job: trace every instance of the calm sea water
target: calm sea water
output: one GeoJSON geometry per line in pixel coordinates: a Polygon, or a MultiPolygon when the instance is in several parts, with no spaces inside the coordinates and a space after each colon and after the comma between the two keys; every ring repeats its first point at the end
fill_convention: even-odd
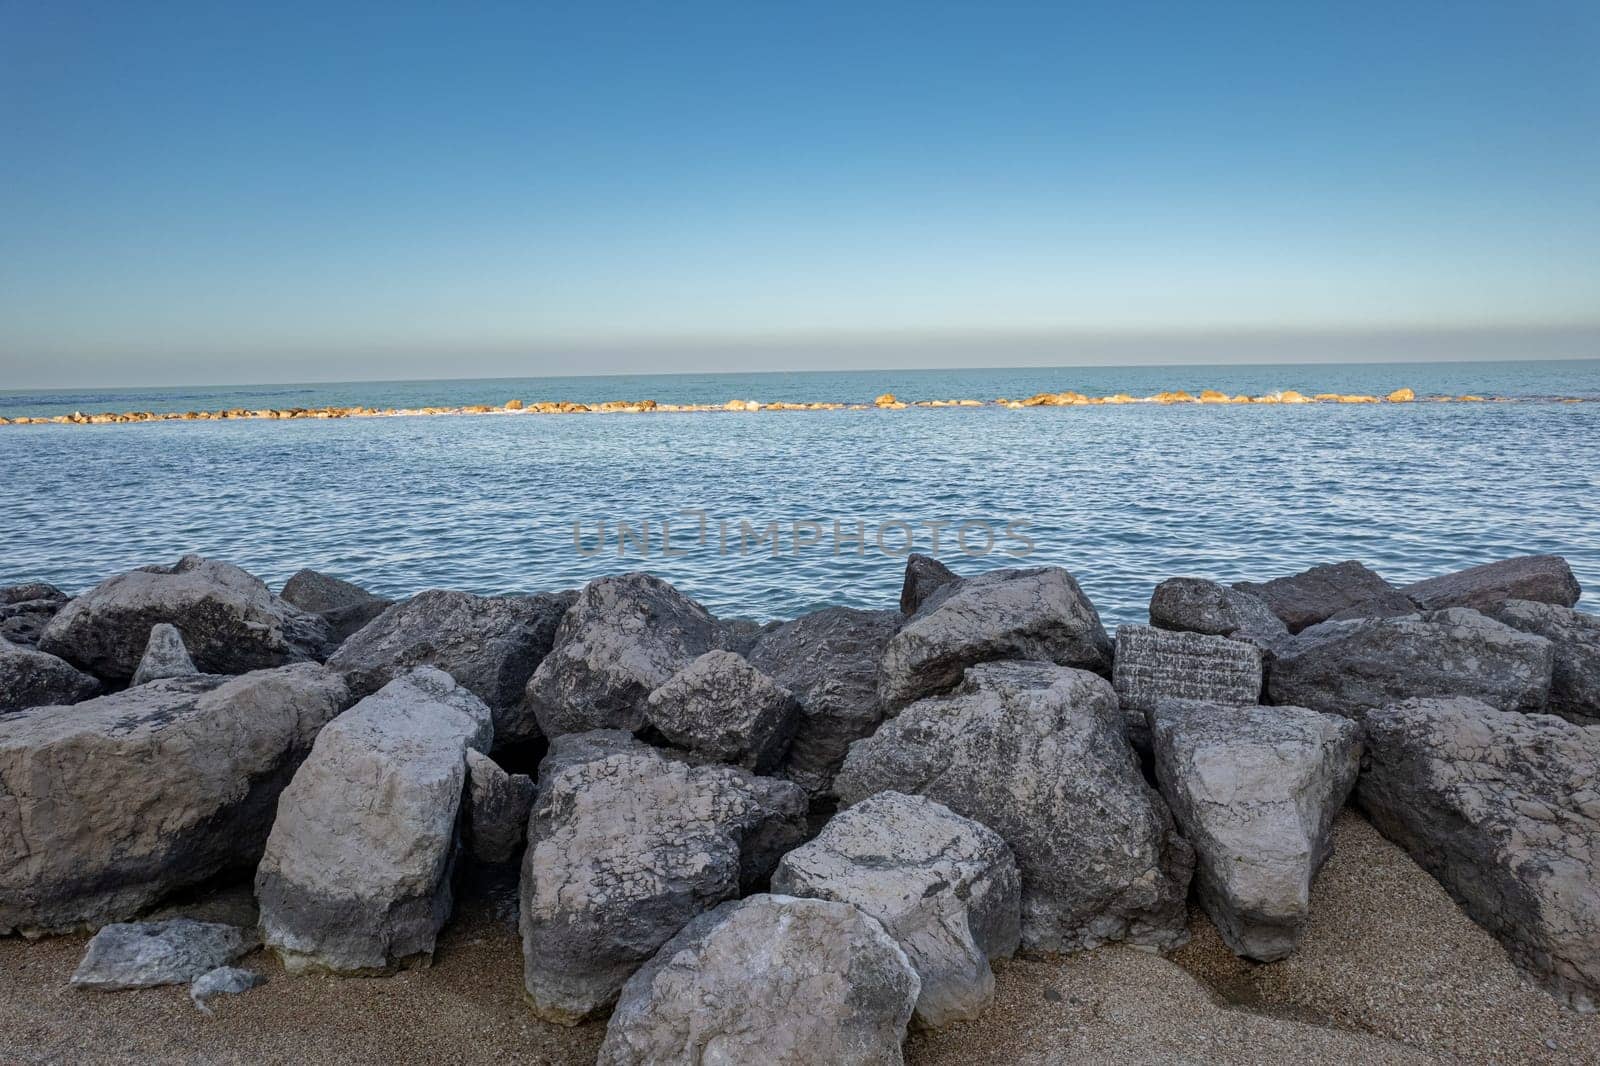
{"type": "MultiPolygon", "coordinates": [[[[941,556],[959,571],[1014,564],[1024,541],[1000,536],[1006,523],[1033,543],[1025,562],[1068,566],[1111,623],[1143,619],[1152,585],[1174,574],[1257,580],[1321,562],[1357,557],[1398,583],[1521,552],[1560,552],[1573,563],[1591,611],[1600,606],[1600,404],[1414,405],[1278,407],[1130,407],[548,416],[0,427],[0,584],[42,578],[75,592],[114,572],[194,551],[234,561],[276,585],[302,565],[327,570],[393,596],[439,586],[488,593],[566,588],[602,574],[645,567],[671,580],[719,614],[784,617],[829,604],[893,606],[903,563],[875,545],[931,547],[927,522],[941,523],[941,556]],[[954,536],[964,522],[972,552],[995,530],[995,552],[981,559],[962,554],[954,536]],[[636,534],[619,557],[615,526],[650,527],[646,556],[636,534]],[[739,536],[742,521],[756,534],[777,522],[778,546],[739,536]],[[671,521],[673,555],[662,554],[660,522],[671,521]]],[[[0,414],[344,404],[391,406],[554,399],[652,398],[665,403],[741,399],[864,401],[885,390],[907,398],[988,398],[1073,389],[1093,394],[1210,388],[1258,394],[1278,389],[1381,393],[1404,385],[1425,393],[1600,397],[1600,362],[889,372],[385,383],[357,385],[0,394],[0,414]]]]}

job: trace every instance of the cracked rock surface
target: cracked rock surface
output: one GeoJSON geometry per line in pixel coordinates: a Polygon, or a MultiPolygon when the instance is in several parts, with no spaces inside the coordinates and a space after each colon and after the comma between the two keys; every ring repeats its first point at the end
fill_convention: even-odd
{"type": "Polygon", "coordinates": [[[218,967],[222,967],[254,949],[259,942],[255,935],[235,926],[180,918],[161,921],[110,924],[101,928],[89,942],[85,954],[69,982],[74,988],[111,991],[190,983],[218,967]]]}
{"type": "Polygon", "coordinates": [[[1525,600],[1509,600],[1490,612],[1494,619],[1515,629],[1548,639],[1553,647],[1552,680],[1547,710],[1580,725],[1600,724],[1600,618],[1562,606],[1525,600]]]}
{"type": "Polygon", "coordinates": [[[31,707],[74,704],[94,696],[102,690],[99,680],[78,670],[64,660],[31,647],[17,645],[0,636],[0,714],[31,707]]]}
{"type": "Polygon", "coordinates": [[[770,773],[783,758],[797,724],[798,706],[792,694],[741,656],[728,651],[714,650],[694,659],[648,696],[645,721],[672,745],[703,755],[711,760],[737,765],[759,773],[770,773]]]}
{"type": "Polygon", "coordinates": [[[1263,679],[1263,654],[1255,645],[1220,636],[1170,631],[1147,625],[1123,625],[1117,629],[1113,682],[1125,717],[1131,741],[1142,751],[1148,750],[1149,734],[1146,713],[1165,700],[1197,700],[1222,704],[1255,704],[1260,701],[1263,679]]]}

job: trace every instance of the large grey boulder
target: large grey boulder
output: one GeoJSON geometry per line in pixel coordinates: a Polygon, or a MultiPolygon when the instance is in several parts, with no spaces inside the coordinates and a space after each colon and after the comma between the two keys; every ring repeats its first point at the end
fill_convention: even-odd
{"type": "Polygon", "coordinates": [[[1411,613],[1414,609],[1409,600],[1379,575],[1358,562],[1352,561],[1317,565],[1297,574],[1259,583],[1238,581],[1232,588],[1259,598],[1295,633],[1336,616],[1347,618],[1390,616],[1411,613]]]}
{"type": "Polygon", "coordinates": [[[1330,828],[1356,780],[1360,761],[1359,727],[1349,719],[1296,707],[1245,706],[1187,701],[1164,701],[1149,711],[1156,776],[1179,827],[1197,852],[1198,899],[1234,953],[1264,962],[1285,957],[1295,948],[1309,915],[1311,882],[1332,851],[1330,828]]]}
{"type": "Polygon", "coordinates": [[[1600,844],[1600,729],[1578,727],[1553,716],[1501,712],[1472,699],[1414,700],[1369,712],[1364,719],[1367,752],[1356,795],[1376,827],[1436,877],[1471,917],[1502,941],[1514,961],[1553,993],[1579,1009],[1593,1010],[1600,999],[1600,892],[1596,891],[1600,844]]]}
{"type": "Polygon", "coordinates": [[[160,623],[152,627],[145,651],[131,681],[131,685],[141,685],[149,681],[165,678],[190,676],[199,673],[188,653],[178,630],[169,623],[160,623]]]}
{"type": "Polygon", "coordinates": [[[641,572],[594,580],[583,588],[561,622],[552,648],[527,683],[525,702],[547,737],[599,729],[638,730],[644,724],[647,696],[695,658],[722,645],[723,632],[709,612],[660,579],[641,572]]]}
{"type": "Polygon", "coordinates": [[[910,962],[879,922],[847,903],[773,895],[759,895],[726,903],[692,921],[628,981],[599,1051],[598,1066],[701,1066],[747,1064],[773,1066],[902,1066],[901,1045],[921,984],[910,962]]]}
{"type": "Polygon", "coordinates": [[[89,942],[85,953],[70,980],[71,987],[87,990],[114,991],[190,983],[218,967],[225,966],[254,949],[260,943],[254,934],[231,925],[179,918],[161,921],[110,924],[101,928],[89,942]]]}
{"type": "Polygon", "coordinates": [[[330,645],[336,647],[392,606],[395,601],[371,593],[357,585],[310,569],[302,569],[290,577],[281,589],[280,595],[282,599],[300,609],[320,616],[328,624],[330,645]]]}
{"type": "Polygon", "coordinates": [[[348,704],[347,688],[338,676],[315,664],[302,664],[231,678],[209,675],[158,681],[68,707],[40,707],[0,719],[0,932],[55,932],[127,919],[176,890],[196,885],[226,871],[252,868],[262,855],[279,794],[325,724],[348,704]]]}
{"type": "Polygon", "coordinates": [[[1552,681],[1547,711],[1582,725],[1600,724],[1600,618],[1559,605],[1512,599],[1491,610],[1491,617],[1510,627],[1548,639],[1553,647],[1552,681]]]}
{"type": "Polygon", "coordinates": [[[1113,648],[1095,609],[1069,572],[1059,567],[996,570],[949,584],[935,592],[888,642],[880,668],[879,695],[890,709],[955,687],[967,667],[983,662],[1010,659],[1050,662],[1110,674],[1113,648]]]}
{"type": "Polygon", "coordinates": [[[1228,637],[1253,644],[1270,656],[1277,645],[1289,636],[1287,626],[1259,597],[1205,579],[1180,577],[1166,580],[1156,586],[1149,605],[1150,624],[1162,629],[1228,637]]]}
{"type": "Polygon", "coordinates": [[[737,765],[759,773],[770,773],[784,756],[797,724],[799,709],[793,695],[740,656],[729,651],[716,650],[697,657],[650,694],[645,711],[646,722],[670,744],[717,761],[737,765]]]}
{"type": "Polygon", "coordinates": [[[470,748],[466,754],[469,782],[468,838],[473,856],[478,861],[492,864],[509,862],[525,844],[529,815],[535,795],[535,784],[528,775],[508,773],[486,755],[470,748]]]}
{"type": "Polygon", "coordinates": [[[1130,738],[1138,749],[1147,749],[1149,737],[1146,714],[1164,700],[1197,700],[1225,704],[1257,704],[1260,700],[1263,682],[1263,655],[1258,646],[1220,636],[1165,630],[1146,625],[1122,625],[1117,630],[1113,683],[1126,719],[1130,738]]]}
{"type": "Polygon", "coordinates": [[[276,817],[255,880],[263,939],[291,972],[318,970],[342,973],[385,972],[400,966],[430,963],[436,936],[452,909],[451,874],[457,858],[459,816],[467,779],[467,751],[486,751],[493,742],[492,714],[481,700],[440,670],[421,666],[365,698],[322,730],[311,752],[279,799],[276,817]]]}
{"type": "Polygon", "coordinates": [[[799,786],[724,766],[694,765],[651,748],[620,731],[598,731],[557,737],[543,763],[521,872],[520,919],[528,1000],[539,1018],[572,1025],[608,1009],[631,974],[695,915],[762,884],[781,855],[802,840],[807,802],[799,786]]]}
{"type": "Polygon", "coordinates": [[[913,615],[934,592],[943,587],[959,581],[960,577],[935,558],[917,553],[908,555],[900,600],[900,612],[907,616],[913,615]]]}
{"type": "Polygon", "coordinates": [[[198,670],[213,674],[235,674],[297,662],[321,659],[326,652],[327,626],[319,617],[303,612],[273,595],[263,581],[230,564],[189,554],[170,567],[147,567],[113,577],[66,604],[42,632],[39,647],[107,680],[127,680],[133,676],[147,646],[152,626],[168,622],[177,628],[198,670]]]}
{"type": "Polygon", "coordinates": [[[343,643],[327,662],[346,676],[357,695],[368,695],[421,665],[443,670],[488,705],[494,713],[496,742],[502,746],[539,739],[538,721],[522,707],[523,687],[552,646],[558,624],[572,599],[571,594],[490,597],[449,590],[428,590],[392,607],[343,643]]]}
{"type": "Polygon", "coordinates": [[[0,637],[22,647],[34,647],[47,624],[68,600],[67,596],[57,588],[44,582],[34,582],[18,585],[0,587],[0,637]]]}
{"type": "Polygon", "coordinates": [[[1461,607],[1483,610],[1516,599],[1574,607],[1581,593],[1581,588],[1565,559],[1554,555],[1529,555],[1495,562],[1411,584],[1400,590],[1421,610],[1433,610],[1461,607]]]}
{"type": "Polygon", "coordinates": [[[1022,939],[1025,947],[1047,951],[1072,951],[1124,939],[1140,945],[1172,948],[1185,940],[1185,900],[1193,865],[1193,853],[1177,832],[1165,803],[1145,782],[1127,736],[1115,693],[1107,680],[1084,671],[1041,663],[1007,662],[972,666],[954,694],[917,702],[853,747],[835,784],[840,799],[853,803],[885,790],[925,795],[997,832],[1012,849],[1022,873],[1022,939]]]}
{"type": "Polygon", "coordinates": [[[95,678],[81,672],[62,659],[30,647],[19,646],[0,636],[0,714],[37,706],[74,704],[100,693],[101,683],[95,678]]]}
{"type": "Polygon", "coordinates": [[[1012,956],[1020,941],[1020,874],[1010,850],[997,833],[925,797],[884,791],[837,814],[815,839],[784,856],[772,878],[773,893],[851,903],[879,921],[902,948],[922,982],[914,1019],[922,1027],[935,1028],[978,1017],[993,999],[994,983],[989,960],[1012,956]]]}
{"type": "Polygon", "coordinates": [[[765,632],[749,652],[749,661],[794,695],[800,706],[799,720],[780,773],[815,795],[828,794],[851,743],[872,733],[885,716],[877,688],[878,669],[885,647],[904,619],[897,611],[868,611],[836,606],[801,616],[765,632]]]}
{"type": "Polygon", "coordinates": [[[1267,691],[1270,702],[1359,717],[1360,711],[1410,698],[1463,695],[1479,699],[1503,710],[1542,711],[1551,687],[1553,651],[1550,641],[1511,628],[1469,609],[1455,608],[1409,616],[1326,622],[1304,631],[1278,653],[1268,670],[1267,691]]]}

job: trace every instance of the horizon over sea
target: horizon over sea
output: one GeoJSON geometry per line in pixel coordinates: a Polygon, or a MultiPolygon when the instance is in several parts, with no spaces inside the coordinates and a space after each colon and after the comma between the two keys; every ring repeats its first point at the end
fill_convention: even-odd
{"type": "MultiPolygon", "coordinates": [[[[1163,578],[1191,574],[1226,581],[1275,577],[1321,562],[1358,558],[1397,584],[1520,553],[1564,554],[1585,586],[1584,609],[1600,605],[1600,403],[1529,403],[1007,408],[198,422],[0,426],[0,460],[10,501],[0,522],[0,584],[45,579],[73,593],[133,566],[170,562],[190,551],[235,562],[276,586],[297,569],[311,566],[396,597],[436,586],[485,593],[550,591],[623,570],[650,569],[723,616],[787,617],[823,606],[895,607],[906,548],[928,552],[937,526],[943,559],[960,573],[1008,565],[1065,565],[1112,624],[1145,620],[1150,590],[1163,578]]],[[[631,399],[674,403],[867,402],[885,390],[907,399],[989,399],[1073,390],[1095,395],[1209,388],[1260,395],[1276,391],[1477,395],[1525,400],[1600,399],[1600,360],[1541,362],[1097,367],[604,376],[280,385],[0,391],[0,416],[337,406],[407,407],[631,399]]]]}

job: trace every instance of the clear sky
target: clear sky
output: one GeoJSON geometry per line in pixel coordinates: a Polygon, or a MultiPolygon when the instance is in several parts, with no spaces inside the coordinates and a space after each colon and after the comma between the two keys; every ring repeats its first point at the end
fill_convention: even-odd
{"type": "Polygon", "coordinates": [[[1306,336],[1337,336],[1350,356],[1408,351],[1395,337],[1419,329],[1428,357],[1449,356],[1453,336],[1477,355],[1600,355],[1600,4],[1592,0],[1286,3],[561,3],[152,3],[0,0],[0,387],[700,369],[974,362],[973,357],[1071,362],[1151,337],[1143,351],[1214,360],[1218,337],[1254,336],[1257,358],[1302,353],[1306,336]]]}

